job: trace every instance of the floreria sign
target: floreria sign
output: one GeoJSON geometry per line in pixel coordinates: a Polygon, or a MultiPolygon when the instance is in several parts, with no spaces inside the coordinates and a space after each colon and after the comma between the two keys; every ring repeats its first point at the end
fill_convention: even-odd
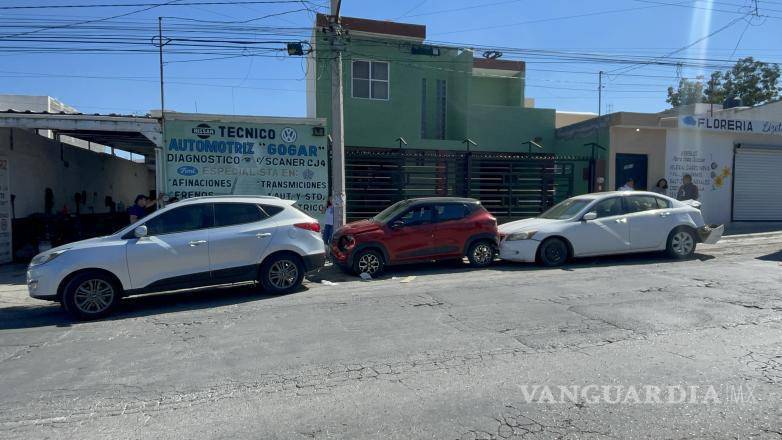
{"type": "Polygon", "coordinates": [[[749,120],[726,118],[687,115],[679,118],[679,127],[684,128],[691,128],[714,131],[721,131],[754,134],[782,135],[782,121],[749,120]]]}

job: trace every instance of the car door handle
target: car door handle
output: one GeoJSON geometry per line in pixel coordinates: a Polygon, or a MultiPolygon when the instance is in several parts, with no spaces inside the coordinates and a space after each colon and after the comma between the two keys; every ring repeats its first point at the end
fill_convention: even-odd
{"type": "Polygon", "coordinates": [[[194,247],[202,245],[207,243],[207,240],[195,240],[189,242],[189,246],[194,247]]]}
{"type": "Polygon", "coordinates": [[[273,234],[269,233],[258,233],[257,232],[256,237],[260,239],[261,238],[266,238],[271,236],[273,234]]]}
{"type": "Polygon", "coordinates": [[[625,218],[622,218],[614,220],[618,223],[627,223],[627,219],[625,218]]]}
{"type": "Polygon", "coordinates": [[[670,215],[670,212],[662,212],[658,215],[661,217],[666,217],[670,215]]]}

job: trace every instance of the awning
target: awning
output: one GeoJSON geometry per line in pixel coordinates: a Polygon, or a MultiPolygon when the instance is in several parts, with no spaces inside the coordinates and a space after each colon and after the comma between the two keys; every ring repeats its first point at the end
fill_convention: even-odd
{"type": "Polygon", "coordinates": [[[61,135],[65,135],[91,142],[112,147],[153,158],[155,147],[162,147],[163,138],[160,121],[156,118],[145,116],[123,115],[76,114],[37,112],[25,112],[5,111],[0,113],[0,128],[14,128],[51,130],[61,135]]]}

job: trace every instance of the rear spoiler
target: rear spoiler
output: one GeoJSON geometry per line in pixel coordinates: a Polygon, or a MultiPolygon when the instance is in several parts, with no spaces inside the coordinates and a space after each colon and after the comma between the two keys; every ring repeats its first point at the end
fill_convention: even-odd
{"type": "Polygon", "coordinates": [[[690,199],[682,201],[681,202],[689,206],[693,207],[697,209],[700,209],[702,205],[702,203],[696,200],[690,199]]]}

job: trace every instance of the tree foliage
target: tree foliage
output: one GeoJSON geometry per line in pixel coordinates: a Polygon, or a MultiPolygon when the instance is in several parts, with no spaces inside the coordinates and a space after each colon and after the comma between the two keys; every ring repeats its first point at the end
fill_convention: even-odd
{"type": "Polygon", "coordinates": [[[743,106],[752,106],[764,103],[778,98],[780,94],[780,67],[776,64],[771,64],[754,60],[751,56],[739,60],[731,69],[722,72],[716,71],[712,73],[707,83],[685,79],[681,79],[677,88],[669,87],[667,100],[673,107],[701,102],[721,104],[728,98],[739,98],[743,106]]]}
{"type": "Polygon", "coordinates": [[[668,87],[668,97],[666,101],[675,107],[697,103],[704,102],[704,94],[703,85],[701,82],[690,80],[686,78],[682,78],[679,82],[678,87],[675,91],[673,87],[668,87]]]}

